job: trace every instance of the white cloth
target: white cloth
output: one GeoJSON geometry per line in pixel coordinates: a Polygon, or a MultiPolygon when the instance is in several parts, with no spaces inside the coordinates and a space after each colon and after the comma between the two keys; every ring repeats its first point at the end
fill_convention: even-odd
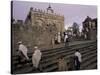
{"type": "Polygon", "coordinates": [[[42,54],[39,49],[36,49],[32,56],[32,62],[34,67],[37,68],[38,68],[38,67],[41,57],[42,54]]]}
{"type": "Polygon", "coordinates": [[[61,41],[61,37],[59,33],[58,38],[58,43],[62,42],[61,41]]]}
{"type": "Polygon", "coordinates": [[[26,46],[22,44],[20,44],[19,47],[19,51],[21,51],[28,61],[29,57],[27,55],[27,51],[28,51],[26,46]]]}
{"type": "Polygon", "coordinates": [[[84,36],[86,40],[87,36],[87,35],[85,34],[84,36]]]}
{"type": "Polygon", "coordinates": [[[82,63],[81,53],[77,52],[75,52],[75,56],[77,56],[80,63],[81,61],[82,63]]]}
{"type": "Polygon", "coordinates": [[[64,41],[65,43],[68,38],[68,35],[65,35],[64,41]]]}

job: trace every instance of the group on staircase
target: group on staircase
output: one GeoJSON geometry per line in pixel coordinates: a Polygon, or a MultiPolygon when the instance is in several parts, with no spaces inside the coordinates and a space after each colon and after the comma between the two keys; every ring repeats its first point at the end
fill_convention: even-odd
{"type": "MultiPolygon", "coordinates": [[[[72,58],[69,58],[69,60],[66,60],[64,59],[64,55],[61,54],[61,55],[59,55],[60,56],[59,59],[57,59],[57,62],[58,62],[58,71],[67,71],[67,70],[80,70],[80,66],[82,61],[82,57],[81,57],[81,54],[78,49],[75,51],[75,53],[74,53],[72,58]],[[69,61],[69,60],[71,60],[69,61]]],[[[33,64],[33,70],[38,70],[39,71],[43,70],[41,69],[41,67],[40,67],[40,60],[41,60],[41,56],[42,56],[42,54],[41,51],[39,50],[37,46],[34,47],[34,51],[32,55],[32,64],[33,64]]],[[[22,44],[22,42],[17,43],[19,44],[19,50],[21,52],[22,55],[21,56],[24,56],[22,58],[25,59],[27,62],[26,63],[28,63],[29,58],[27,54],[27,47],[26,46],[22,44]]],[[[67,38],[66,38],[67,39],[67,38]]]]}

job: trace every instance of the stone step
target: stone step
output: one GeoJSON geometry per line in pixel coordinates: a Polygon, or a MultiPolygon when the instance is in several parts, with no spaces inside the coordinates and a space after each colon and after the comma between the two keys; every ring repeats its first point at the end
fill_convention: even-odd
{"type": "Polygon", "coordinates": [[[51,66],[53,67],[49,67],[43,70],[43,72],[48,72],[57,71],[58,66],[56,65],[51,66]]]}
{"type": "MultiPolygon", "coordinates": [[[[54,64],[55,61],[52,61],[52,58],[49,58],[49,61],[48,62],[44,62],[45,67],[50,65],[49,65],[54,64]],[[48,63],[48,62],[50,62],[48,63]],[[51,60],[50,59],[51,59],[51,60]],[[51,61],[52,61],[52,62],[51,61]]],[[[71,55],[74,51],[73,52],[71,51],[66,54],[66,55],[71,55]],[[68,54],[69,53],[69,54],[68,54]]],[[[55,60],[58,58],[55,58],[55,60]]],[[[53,57],[54,58],[54,57],[53,57]]],[[[43,60],[42,61],[43,61],[43,60]]],[[[32,64],[32,63],[31,64],[32,64]]]]}
{"type": "MultiPolygon", "coordinates": [[[[49,71],[52,71],[53,69],[57,69],[57,65],[55,63],[56,67],[55,68],[52,68],[50,67],[50,70],[49,67],[48,67],[44,69],[44,72],[49,72],[49,71]],[[51,70],[52,69],[52,70],[51,70]]],[[[95,55],[91,55],[88,58],[87,57],[89,55],[89,52],[87,56],[85,56],[86,54],[85,55],[83,54],[83,57],[91,60],[95,55]],[[91,58],[91,59],[90,58],[91,58]]],[[[83,60],[85,63],[86,59],[83,59],[83,60]]],[[[90,54],[95,52],[95,51],[91,52],[90,54]]],[[[72,56],[70,55],[69,57],[72,56]]],[[[83,65],[84,63],[82,63],[83,65]]],[[[56,62],[56,63],[58,63],[56,62]]],[[[89,62],[88,62],[89,63],[89,62]]],[[[87,65],[87,64],[86,64],[87,65]]],[[[54,65],[53,66],[54,66],[54,65]]]]}
{"type": "MultiPolygon", "coordinates": [[[[90,59],[84,60],[86,61],[82,63],[84,64],[81,65],[82,68],[80,69],[87,69],[85,68],[92,65],[92,63],[98,64],[97,63],[97,58],[96,54],[93,54],[90,59]]],[[[91,69],[91,68],[90,67],[90,69],[91,69]]]]}
{"type": "MultiPolygon", "coordinates": [[[[43,52],[43,57],[52,56],[56,54],[57,54],[57,52],[60,53],[60,51],[63,52],[65,52],[63,51],[67,49],[62,48],[61,47],[59,52],[57,48],[56,52],[55,51],[53,55],[53,53],[45,54],[43,52]]],[[[16,65],[17,62],[15,60],[17,60],[18,59],[16,55],[16,59],[14,56],[13,59],[14,60],[16,65]]],[[[33,54],[29,55],[32,56],[32,55],[33,54]]],[[[47,50],[46,52],[48,52],[47,50]]],[[[52,52],[53,52],[53,51],[52,50],[52,52]]],[[[30,56],[30,58],[31,58],[31,57],[30,56]]]]}
{"type": "MultiPolygon", "coordinates": [[[[43,57],[43,58],[48,57],[50,57],[54,55],[61,54],[61,53],[70,51],[74,49],[76,48],[72,48],[73,49],[62,49],[58,51],[56,49],[56,52],[48,54],[44,54],[43,57]]],[[[86,48],[86,46],[80,47],[81,46],[77,47],[75,47],[79,49],[82,48],[86,48]]]]}
{"type": "MultiPolygon", "coordinates": [[[[60,56],[57,55],[53,57],[45,60],[45,59],[40,62],[43,62],[41,63],[42,65],[44,64],[46,67],[48,64],[52,64],[52,63],[56,62],[55,60],[57,60],[57,58],[60,56]],[[48,60],[47,62],[46,60],[48,60]],[[44,63],[42,64],[42,63],[44,63]],[[46,63],[47,63],[47,64],[46,63]]],[[[63,54],[68,56],[72,54],[74,54],[74,51],[70,51],[70,52],[65,52],[61,54],[63,54]]],[[[87,51],[84,51],[85,54],[87,51]]]]}
{"type": "MultiPolygon", "coordinates": [[[[44,69],[43,73],[44,72],[50,72],[56,70],[57,70],[57,65],[53,65],[52,67],[47,67],[47,69],[44,69]]],[[[28,72],[27,70],[26,72],[28,72]]],[[[34,73],[33,71],[32,73],[34,73]]],[[[27,68],[28,68],[28,67],[27,66],[27,68]]],[[[22,71],[21,70],[21,72],[22,72],[22,71]]]]}
{"type": "MultiPolygon", "coordinates": [[[[53,64],[56,64],[57,61],[56,61],[57,60],[56,58],[55,59],[42,64],[42,66],[45,68],[46,67],[53,64]]],[[[66,61],[69,57],[73,56],[74,51],[69,53],[69,54],[68,53],[67,54],[65,53],[67,56],[65,57],[66,58],[66,61]]],[[[87,55],[91,53],[94,53],[95,51],[92,52],[92,51],[90,53],[87,53],[87,51],[84,51],[82,52],[83,54],[82,54],[84,58],[84,54],[85,54],[86,57],[86,54],[85,53],[87,53],[87,55]],[[84,52],[84,53],[83,52],[84,52]]]]}
{"type": "MultiPolygon", "coordinates": [[[[70,44],[69,47],[72,47],[70,48],[77,46],[85,45],[86,47],[86,45],[95,44],[96,42],[97,41],[94,41],[90,42],[83,43],[79,44],[81,43],[75,44],[70,44]]],[[[43,50],[43,52],[48,53],[49,53],[56,50],[57,49],[59,50],[61,48],[59,48],[54,49],[50,50],[52,49],[47,50],[49,51],[43,50]]],[[[62,48],[64,48],[63,46],[62,48]]]]}
{"type": "MultiPolygon", "coordinates": [[[[94,63],[93,63],[85,67],[83,70],[91,70],[91,69],[97,69],[97,63],[94,62],[94,63]]],[[[97,62],[97,61],[96,61],[97,62]]]]}
{"type": "Polygon", "coordinates": [[[54,55],[53,55],[50,57],[47,56],[47,58],[50,58],[41,62],[43,63],[44,62],[46,62],[52,59],[52,57],[55,59],[57,59],[57,56],[58,58],[60,54],[63,54],[68,56],[69,55],[75,52],[72,48],[71,50],[67,50],[69,51],[65,50],[64,52],[54,55]]]}
{"type": "MultiPolygon", "coordinates": [[[[69,46],[70,48],[74,48],[78,46],[78,47],[81,46],[83,47],[84,46],[92,45],[96,43],[85,43],[83,44],[78,44],[69,46]]],[[[66,48],[64,47],[60,48],[50,50],[44,51],[44,53],[49,54],[51,54],[57,51],[62,49],[63,48],[64,49],[66,48]]]]}
{"type": "MultiPolygon", "coordinates": [[[[46,57],[50,57],[49,59],[49,61],[47,61],[46,62],[44,60],[47,60],[47,59],[44,59],[42,61],[44,61],[44,62],[42,62],[42,65],[43,65],[43,63],[44,63],[44,65],[46,65],[47,68],[46,69],[44,69],[45,72],[47,72],[47,71],[52,71],[57,69],[57,64],[55,68],[55,64],[56,62],[54,60],[57,59],[57,57],[55,58],[55,56],[58,56],[58,54],[62,54],[62,53],[68,56],[70,55],[71,56],[71,54],[73,54],[74,53],[74,50],[71,51],[63,52],[63,51],[60,52],[56,50],[57,54],[55,55],[55,53],[53,55],[47,56],[46,57]],[[51,63],[50,60],[53,60],[51,63]],[[49,67],[50,67],[50,70],[49,67]],[[52,65],[50,66],[50,65],[52,65]],[[54,56],[55,55],[55,56],[54,56]],[[52,57],[52,58],[51,57],[52,57]],[[53,59],[54,58],[54,59],[53,59]],[[46,64],[47,64],[47,65],[46,64]],[[54,66],[54,67],[53,66],[54,66]]],[[[84,50],[82,52],[84,52],[86,56],[87,51],[91,51],[91,50],[88,50],[86,51],[84,47],[84,50]]],[[[93,46],[91,45],[90,47],[88,46],[89,48],[88,49],[91,49],[92,48],[93,49],[93,46]]],[[[22,72],[21,70],[20,72],[22,72]]],[[[94,46],[95,47],[95,46],[94,46]]],[[[82,48],[83,49],[83,48],[82,48]]],[[[87,49],[87,48],[86,49],[87,49]]],[[[66,50],[65,50],[66,51],[66,50]]],[[[32,64],[32,63],[31,64],[32,64]]],[[[26,68],[27,68],[27,67],[26,68]]]]}

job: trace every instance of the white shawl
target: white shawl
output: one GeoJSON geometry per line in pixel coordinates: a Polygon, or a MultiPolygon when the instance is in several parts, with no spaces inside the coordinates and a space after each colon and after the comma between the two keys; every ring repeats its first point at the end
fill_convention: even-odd
{"type": "Polygon", "coordinates": [[[38,67],[41,57],[42,54],[39,49],[36,49],[32,56],[32,62],[34,67],[38,68],[38,67]]]}
{"type": "Polygon", "coordinates": [[[26,47],[27,46],[25,46],[22,44],[20,44],[19,47],[19,51],[21,51],[28,61],[29,57],[27,55],[27,51],[28,51],[26,47]]]}

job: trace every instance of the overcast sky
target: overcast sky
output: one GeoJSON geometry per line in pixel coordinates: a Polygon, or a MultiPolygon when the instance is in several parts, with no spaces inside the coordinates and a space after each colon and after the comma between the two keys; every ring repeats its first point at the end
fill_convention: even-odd
{"type": "Polygon", "coordinates": [[[32,2],[18,1],[14,1],[13,4],[13,16],[17,21],[17,19],[24,20],[25,20],[27,15],[29,12],[30,7],[38,8],[43,10],[47,10],[46,9],[49,5],[50,4],[55,13],[62,15],[64,15],[65,20],[64,25],[65,23],[65,27],[71,26],[73,23],[74,22],[78,23],[80,26],[81,28],[82,24],[82,23],[87,16],[90,16],[92,18],[97,18],[97,6],[86,5],[82,5],[68,4],[59,4],[55,3],[57,4],[53,3],[45,3],[41,2],[43,3],[37,2],[32,2]]]}

